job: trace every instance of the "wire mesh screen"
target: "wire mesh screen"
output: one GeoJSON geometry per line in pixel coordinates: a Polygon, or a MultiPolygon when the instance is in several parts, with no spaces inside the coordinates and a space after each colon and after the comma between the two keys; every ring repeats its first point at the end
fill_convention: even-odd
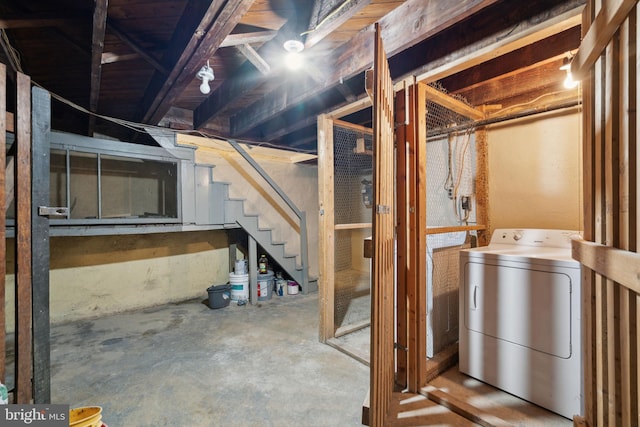
{"type": "Polygon", "coordinates": [[[334,321],[337,328],[369,320],[370,314],[370,275],[369,260],[364,258],[363,249],[365,238],[371,235],[371,228],[366,228],[363,224],[371,223],[371,207],[373,202],[372,183],[372,133],[334,124],[334,211],[335,223],[346,227],[335,233],[335,253],[334,257],[335,273],[334,287],[335,293],[334,321]]]}
{"type": "MultiPolygon", "coordinates": [[[[427,101],[427,134],[426,150],[427,156],[426,173],[427,227],[449,227],[462,226],[476,223],[475,206],[476,147],[473,120],[432,101],[427,101]]],[[[466,246],[466,231],[451,231],[444,233],[427,235],[427,357],[433,357],[440,351],[457,341],[458,331],[459,249],[466,246]]],[[[460,102],[467,103],[463,98],[456,97],[460,102]]],[[[445,92],[442,88],[435,84],[436,89],[445,92]]]]}
{"type": "MultiPolygon", "coordinates": [[[[427,162],[426,166],[427,196],[427,227],[438,227],[462,225],[475,223],[475,202],[474,191],[476,152],[475,135],[473,127],[473,120],[432,101],[427,101],[427,162]]],[[[458,101],[465,102],[462,98],[458,97],[458,101]]]]}

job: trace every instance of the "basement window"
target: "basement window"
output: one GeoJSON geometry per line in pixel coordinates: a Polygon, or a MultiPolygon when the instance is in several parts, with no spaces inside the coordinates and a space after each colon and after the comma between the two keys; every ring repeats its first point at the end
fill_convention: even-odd
{"type": "Polygon", "coordinates": [[[50,206],[65,206],[69,208],[68,218],[54,222],[75,223],[145,223],[178,222],[178,162],[140,157],[133,157],[81,151],[52,149],[50,160],[50,206]]]}

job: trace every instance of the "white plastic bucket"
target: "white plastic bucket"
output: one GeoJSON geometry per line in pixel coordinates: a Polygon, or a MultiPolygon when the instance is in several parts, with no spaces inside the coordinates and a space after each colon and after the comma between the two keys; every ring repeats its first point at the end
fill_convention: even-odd
{"type": "Polygon", "coordinates": [[[287,283],[287,294],[290,295],[294,295],[299,293],[299,287],[298,283],[292,280],[289,280],[287,283]]]}
{"type": "Polygon", "coordinates": [[[229,282],[231,286],[231,290],[230,294],[231,300],[238,301],[247,301],[249,298],[249,274],[238,274],[231,272],[229,275],[229,282]]]}
{"type": "Polygon", "coordinates": [[[245,259],[240,259],[235,261],[235,266],[234,270],[235,274],[239,275],[243,275],[248,274],[248,261],[245,259]]]}

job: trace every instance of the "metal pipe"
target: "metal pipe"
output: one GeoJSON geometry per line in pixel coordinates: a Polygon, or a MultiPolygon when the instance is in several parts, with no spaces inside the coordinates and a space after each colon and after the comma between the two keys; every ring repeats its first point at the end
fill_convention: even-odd
{"type": "Polygon", "coordinates": [[[581,101],[572,101],[548,107],[525,110],[518,113],[476,121],[472,121],[467,123],[451,127],[434,129],[427,131],[427,139],[432,139],[439,136],[451,133],[488,125],[530,116],[563,109],[572,108],[581,105],[581,101]]]}

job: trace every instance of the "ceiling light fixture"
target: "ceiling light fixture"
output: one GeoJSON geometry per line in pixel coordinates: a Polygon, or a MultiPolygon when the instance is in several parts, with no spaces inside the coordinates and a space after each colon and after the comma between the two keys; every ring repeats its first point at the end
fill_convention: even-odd
{"type": "Polygon", "coordinates": [[[202,94],[208,94],[210,91],[209,81],[214,80],[214,74],[213,70],[210,66],[208,60],[206,65],[205,65],[197,72],[196,77],[202,81],[202,82],[199,88],[202,94]]]}
{"type": "Polygon", "coordinates": [[[289,69],[294,70],[298,69],[302,66],[303,62],[301,53],[304,49],[304,45],[301,40],[295,39],[290,39],[285,41],[283,45],[287,53],[285,58],[285,62],[289,69]]]}
{"type": "Polygon", "coordinates": [[[579,82],[573,79],[571,71],[571,63],[573,58],[569,55],[563,59],[563,65],[559,68],[566,71],[566,76],[564,80],[563,85],[566,89],[572,89],[578,86],[579,82]]]}

